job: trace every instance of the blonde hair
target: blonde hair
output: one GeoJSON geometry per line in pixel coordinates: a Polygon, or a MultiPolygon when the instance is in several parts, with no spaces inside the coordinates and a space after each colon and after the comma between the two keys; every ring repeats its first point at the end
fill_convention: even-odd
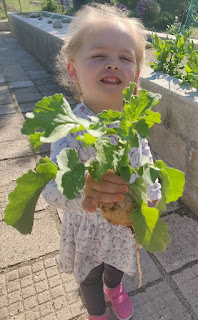
{"type": "MultiPolygon", "coordinates": [[[[137,65],[137,70],[141,71],[140,70],[144,62],[146,37],[145,30],[141,20],[134,18],[129,18],[126,11],[121,10],[115,7],[108,5],[95,3],[83,6],[80,10],[76,12],[68,28],[65,38],[64,43],[61,49],[56,61],[57,77],[58,81],[65,87],[69,87],[72,92],[77,100],[82,100],[82,94],[79,87],[72,83],[67,74],[66,67],[67,62],[73,60],[81,46],[84,33],[91,29],[95,28],[99,28],[103,25],[102,21],[106,20],[109,24],[113,22],[116,24],[120,23],[130,30],[133,34],[136,45],[135,48],[136,61],[137,65]]],[[[135,93],[137,95],[137,88],[135,93]]]]}

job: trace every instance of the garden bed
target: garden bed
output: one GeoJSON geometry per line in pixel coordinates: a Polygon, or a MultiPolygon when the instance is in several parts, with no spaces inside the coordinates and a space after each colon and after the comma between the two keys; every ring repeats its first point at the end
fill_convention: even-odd
{"type": "MultiPolygon", "coordinates": [[[[149,62],[155,62],[155,56],[153,53],[153,48],[146,49],[146,64],[140,80],[141,87],[154,92],[159,92],[162,96],[160,103],[154,108],[161,113],[162,123],[153,127],[151,131],[151,139],[150,144],[156,158],[161,159],[169,165],[185,172],[186,176],[186,182],[183,200],[194,213],[198,214],[198,116],[198,92],[196,89],[180,85],[180,81],[168,75],[154,72],[149,66],[149,62]]],[[[65,24],[63,28],[59,29],[54,29],[51,24],[46,23],[47,16],[41,20],[25,17],[15,14],[9,14],[8,17],[11,31],[26,50],[37,57],[46,67],[50,72],[54,71],[54,67],[55,57],[59,50],[63,42],[64,36],[67,30],[68,24],[65,24]]]]}

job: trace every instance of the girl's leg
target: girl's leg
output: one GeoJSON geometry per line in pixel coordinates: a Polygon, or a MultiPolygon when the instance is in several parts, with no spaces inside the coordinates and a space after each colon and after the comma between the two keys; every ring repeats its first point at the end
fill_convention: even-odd
{"type": "Polygon", "coordinates": [[[122,279],[123,275],[123,272],[119,270],[114,267],[107,264],[104,264],[104,281],[105,285],[109,288],[113,288],[117,287],[120,283],[122,279]]]}
{"type": "Polygon", "coordinates": [[[87,277],[80,285],[81,290],[86,308],[89,314],[89,315],[93,315],[100,316],[104,314],[106,309],[104,296],[102,276],[104,268],[104,264],[102,262],[102,264],[92,269],[87,277]]]}

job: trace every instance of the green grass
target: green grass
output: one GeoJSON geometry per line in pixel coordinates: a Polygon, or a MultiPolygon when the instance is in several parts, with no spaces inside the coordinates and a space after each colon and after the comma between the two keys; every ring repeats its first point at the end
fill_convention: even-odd
{"type": "MultiPolygon", "coordinates": [[[[14,12],[12,11],[20,12],[18,11],[27,12],[32,12],[39,11],[41,10],[41,6],[30,3],[32,1],[30,0],[20,0],[20,2],[19,4],[19,0],[6,0],[7,11],[14,12]]],[[[5,14],[3,6],[2,1],[0,0],[0,19],[6,19],[5,14]]]]}

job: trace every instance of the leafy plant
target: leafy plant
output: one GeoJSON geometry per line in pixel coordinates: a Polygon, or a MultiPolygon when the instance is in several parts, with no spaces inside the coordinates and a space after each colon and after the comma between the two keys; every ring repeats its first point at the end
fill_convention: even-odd
{"type": "Polygon", "coordinates": [[[142,0],[138,2],[136,8],[137,17],[141,18],[145,21],[150,21],[148,20],[153,19],[153,16],[157,17],[156,16],[159,14],[160,10],[160,6],[158,2],[155,0],[142,0]]]}
{"type": "Polygon", "coordinates": [[[43,0],[42,5],[42,11],[55,12],[56,12],[57,8],[57,4],[55,0],[43,0]]]}
{"type": "Polygon", "coordinates": [[[166,30],[168,34],[171,34],[176,35],[180,32],[182,23],[179,20],[178,16],[175,16],[175,19],[173,24],[167,24],[167,26],[166,30]]]}
{"type": "Polygon", "coordinates": [[[89,117],[89,120],[76,117],[62,94],[56,94],[52,97],[45,97],[35,105],[34,113],[28,113],[22,129],[22,133],[30,136],[30,140],[34,150],[38,150],[43,143],[55,142],[71,133],[78,132],[77,140],[81,141],[84,146],[95,148],[95,157],[90,159],[84,164],[78,161],[78,156],[76,150],[72,148],[63,148],[57,158],[58,166],[46,157],[41,159],[34,170],[30,171],[18,179],[16,188],[9,196],[9,203],[5,210],[5,222],[23,233],[30,233],[32,229],[35,206],[44,187],[50,180],[55,178],[58,189],[69,199],[74,199],[82,191],[85,181],[85,169],[96,181],[100,181],[107,170],[112,169],[128,183],[129,193],[133,197],[135,210],[131,212],[131,219],[138,244],[142,245],[145,250],[152,252],[165,250],[169,239],[166,224],[160,220],[160,211],[166,209],[166,203],[177,200],[182,195],[184,183],[184,173],[178,170],[167,167],[163,161],[159,160],[152,164],[146,156],[141,158],[141,166],[135,169],[130,166],[128,154],[131,147],[139,147],[139,141],[138,136],[144,138],[148,136],[150,128],[156,123],[160,123],[160,114],[151,110],[152,106],[158,103],[160,95],[144,90],[140,91],[139,97],[132,94],[135,84],[131,84],[123,91],[125,104],[123,112],[108,110],[101,113],[94,117],[89,117]],[[153,185],[158,177],[162,182],[162,196],[155,209],[148,207],[147,184],[153,185]],[[110,135],[117,136],[117,144],[111,144],[110,135]],[[134,183],[130,183],[131,174],[139,174],[134,183]]]}
{"type": "Polygon", "coordinates": [[[186,31],[182,34],[184,35],[178,34],[175,35],[175,39],[167,39],[163,42],[157,35],[152,35],[152,44],[156,51],[154,52],[157,61],[154,63],[150,63],[150,65],[154,70],[158,72],[162,72],[173,76],[184,81],[182,83],[189,81],[193,87],[197,88],[198,75],[197,68],[197,53],[195,50],[194,43],[189,38],[190,32],[186,31]],[[184,65],[183,61],[184,57],[188,59],[186,66],[184,65]]]}

